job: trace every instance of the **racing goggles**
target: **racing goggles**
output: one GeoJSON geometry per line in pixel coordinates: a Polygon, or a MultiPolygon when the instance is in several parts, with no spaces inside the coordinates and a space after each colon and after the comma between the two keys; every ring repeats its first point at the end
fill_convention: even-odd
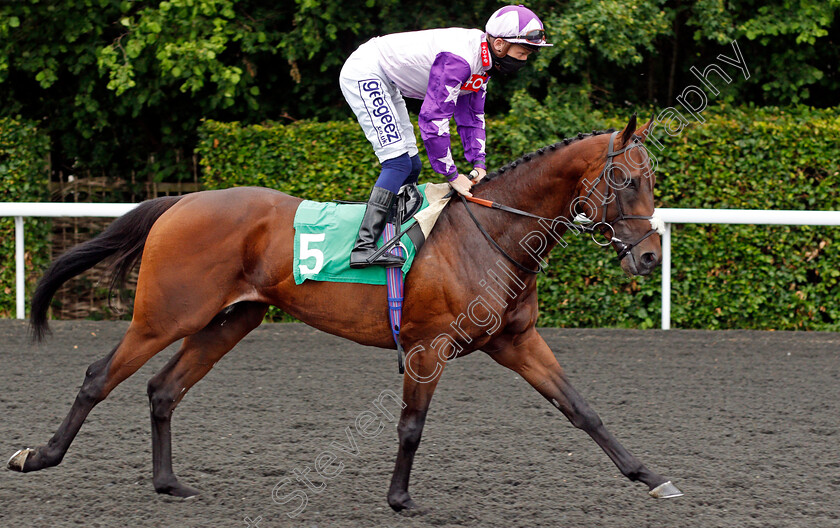
{"type": "Polygon", "coordinates": [[[535,29],[514,37],[504,37],[507,38],[512,38],[519,39],[527,41],[531,43],[537,44],[545,42],[546,36],[546,32],[541,29],[535,29]]]}

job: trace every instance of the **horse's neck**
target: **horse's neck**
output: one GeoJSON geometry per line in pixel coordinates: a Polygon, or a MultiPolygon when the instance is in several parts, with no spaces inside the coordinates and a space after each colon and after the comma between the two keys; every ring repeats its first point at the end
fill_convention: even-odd
{"type": "MultiPolygon", "coordinates": [[[[566,230],[566,225],[573,219],[569,209],[576,194],[576,189],[584,172],[588,165],[587,161],[581,158],[575,143],[563,148],[540,155],[536,155],[529,161],[524,161],[515,167],[497,176],[486,184],[475,189],[475,196],[560,222],[551,226],[553,232],[560,237],[566,230]]],[[[488,232],[517,244],[535,230],[549,231],[548,223],[520,216],[518,217],[511,213],[495,211],[495,214],[508,216],[487,227],[488,232]]],[[[547,253],[557,242],[556,237],[548,236],[549,244],[543,253],[547,253]]]]}

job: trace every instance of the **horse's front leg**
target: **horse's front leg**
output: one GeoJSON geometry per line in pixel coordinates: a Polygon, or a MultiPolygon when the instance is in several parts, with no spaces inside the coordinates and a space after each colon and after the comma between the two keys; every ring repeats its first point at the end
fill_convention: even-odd
{"type": "Polygon", "coordinates": [[[485,349],[492,358],[500,364],[516,372],[532,385],[538,392],[562,412],[574,426],[581,429],[591,436],[606,453],[624,475],[633,481],[640,481],[649,486],[649,494],[656,498],[667,498],[681,496],[682,492],[666,479],[650,470],[626,449],[619,442],[605,427],[597,413],[592,410],[580,394],[572,387],[551,350],[532,326],[525,332],[516,336],[502,335],[485,349]]]}
{"type": "Polygon", "coordinates": [[[408,492],[409,480],[415,454],[420,442],[428,408],[433,394],[444,368],[445,361],[438,357],[437,351],[432,346],[415,344],[408,351],[406,357],[406,371],[404,375],[403,400],[404,404],[398,426],[399,446],[397,458],[388,495],[388,503],[396,511],[407,509],[417,509],[418,505],[412,500],[408,492]]]}

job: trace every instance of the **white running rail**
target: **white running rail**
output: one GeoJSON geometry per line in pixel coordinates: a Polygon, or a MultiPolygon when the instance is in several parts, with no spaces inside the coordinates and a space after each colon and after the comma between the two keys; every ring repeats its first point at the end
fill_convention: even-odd
{"type": "Polygon", "coordinates": [[[666,230],[662,240],[662,261],[661,292],[662,298],[661,329],[670,329],[671,265],[671,238],[672,224],[683,223],[747,224],[806,225],[840,226],[840,211],[815,211],[769,210],[713,209],[691,209],[657,208],[656,212],[666,224],[666,230]]]}
{"type": "MultiPolygon", "coordinates": [[[[662,239],[662,329],[670,329],[671,265],[671,224],[686,223],[742,224],[808,225],[840,226],[840,211],[749,210],[731,209],[688,209],[658,208],[655,213],[665,222],[666,231],[662,239]]],[[[8,202],[0,204],[0,217],[15,217],[16,303],[17,319],[25,318],[24,287],[24,240],[23,217],[119,217],[132,209],[139,204],[111,203],[94,204],[88,203],[29,203],[8,202]]]]}

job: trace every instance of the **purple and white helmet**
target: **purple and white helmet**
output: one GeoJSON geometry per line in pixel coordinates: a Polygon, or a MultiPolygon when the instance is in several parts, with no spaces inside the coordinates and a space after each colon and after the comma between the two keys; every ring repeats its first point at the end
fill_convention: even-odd
{"type": "Polygon", "coordinates": [[[485,29],[488,35],[503,39],[508,42],[530,46],[545,47],[554,45],[546,43],[544,26],[541,20],[530,10],[522,5],[509,5],[499,9],[489,18],[485,29]]]}

